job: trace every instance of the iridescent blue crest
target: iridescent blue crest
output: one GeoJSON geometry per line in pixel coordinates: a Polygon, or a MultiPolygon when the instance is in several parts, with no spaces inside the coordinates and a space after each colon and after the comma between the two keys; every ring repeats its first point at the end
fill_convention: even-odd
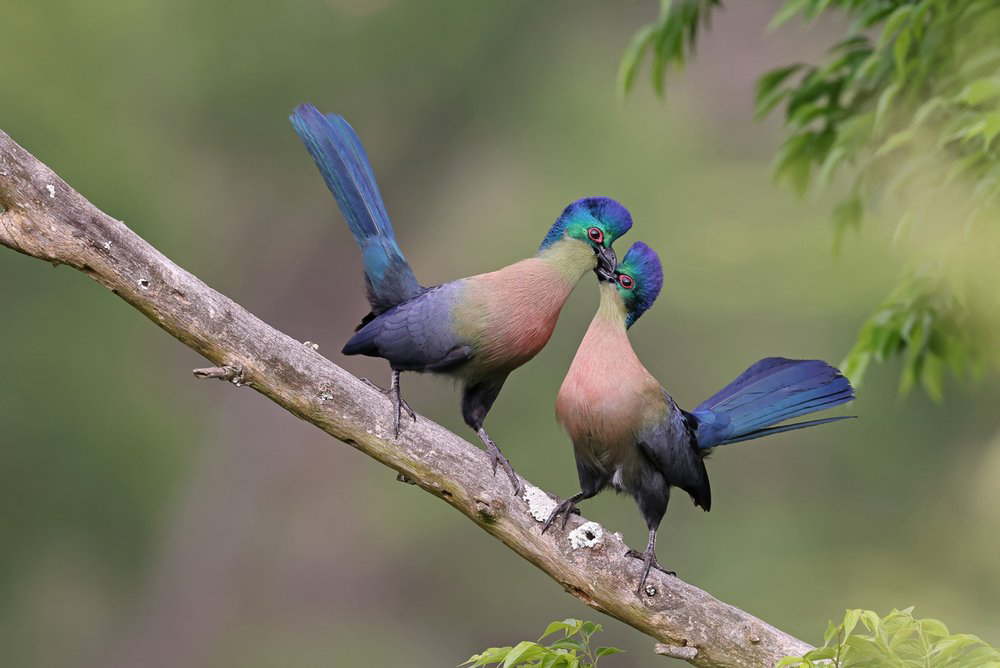
{"type": "Polygon", "coordinates": [[[586,230],[591,227],[599,227],[604,233],[603,246],[609,246],[632,227],[632,218],[627,209],[617,201],[608,197],[588,197],[573,202],[566,208],[550,229],[539,248],[543,249],[568,236],[585,240],[586,230]]]}
{"type": "Polygon", "coordinates": [[[656,252],[642,241],[637,241],[628,250],[616,269],[619,279],[618,289],[623,296],[628,311],[626,323],[629,327],[647,310],[651,307],[662,289],[663,279],[662,265],[656,252]],[[632,279],[632,285],[630,289],[624,285],[622,276],[627,276],[632,279]]]}

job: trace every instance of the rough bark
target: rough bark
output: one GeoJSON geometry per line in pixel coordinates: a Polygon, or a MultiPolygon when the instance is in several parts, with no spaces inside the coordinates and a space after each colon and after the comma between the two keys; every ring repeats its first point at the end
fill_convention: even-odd
{"type": "Polygon", "coordinates": [[[682,658],[697,666],[769,667],[786,654],[802,655],[809,645],[675,577],[652,572],[647,593],[641,598],[634,593],[641,563],[625,555],[626,546],[619,536],[574,515],[565,531],[555,528],[543,536],[539,524],[552,503],[547,494],[527,483],[524,498],[514,498],[506,476],[492,476],[486,453],[426,418],[404,424],[398,440],[392,438],[392,411],[388,399],[321,355],[314,348],[282,334],[168,259],[122,223],[99,210],[0,130],[0,244],[54,264],[64,264],[79,269],[136,308],[164,330],[211,361],[214,367],[195,371],[201,377],[218,378],[257,390],[295,415],[397,471],[401,477],[440,498],[544,572],[584,603],[656,638],[658,653],[682,658]]]}

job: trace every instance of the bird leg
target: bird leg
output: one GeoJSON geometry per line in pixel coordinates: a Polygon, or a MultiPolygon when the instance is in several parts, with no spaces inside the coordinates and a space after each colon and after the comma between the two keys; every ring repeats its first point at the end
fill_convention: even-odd
{"type": "Polygon", "coordinates": [[[626,552],[626,556],[642,559],[644,563],[643,573],[636,591],[637,595],[641,597],[644,592],[644,587],[651,568],[655,568],[660,571],[668,575],[677,576],[674,571],[664,568],[659,564],[655,555],[655,546],[656,530],[650,530],[648,545],[644,553],[640,553],[634,550],[630,549],[626,552]]]}
{"type": "Polygon", "coordinates": [[[541,533],[544,534],[556,520],[560,514],[564,515],[561,528],[565,529],[570,515],[575,513],[580,514],[575,504],[588,496],[582,491],[581,491],[557,505],[544,524],[541,533]]]}
{"type": "Polygon", "coordinates": [[[367,385],[387,396],[393,403],[395,409],[394,422],[394,437],[398,439],[400,427],[401,415],[402,410],[406,411],[411,419],[416,423],[416,414],[401,396],[400,387],[400,371],[393,370],[392,375],[391,382],[389,391],[383,388],[366,378],[360,379],[367,385]]]}
{"type": "Polygon", "coordinates": [[[519,479],[508,460],[500,450],[483,427],[479,427],[477,433],[486,447],[487,453],[491,456],[492,462],[492,470],[495,477],[498,465],[501,465],[509,478],[514,489],[515,496],[520,496],[522,487],[519,479]]]}

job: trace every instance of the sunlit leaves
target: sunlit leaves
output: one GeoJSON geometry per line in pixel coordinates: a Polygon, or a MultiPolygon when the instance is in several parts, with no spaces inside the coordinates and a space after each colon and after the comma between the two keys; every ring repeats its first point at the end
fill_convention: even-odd
{"type": "MultiPolygon", "coordinates": [[[[795,63],[768,71],[757,81],[755,117],[782,113],[786,135],[774,161],[774,176],[801,196],[812,190],[840,187],[837,176],[848,175],[847,196],[833,209],[834,247],[839,252],[848,233],[859,230],[865,218],[895,219],[894,243],[932,227],[940,240],[938,257],[930,259],[938,276],[934,299],[899,298],[913,289],[906,279],[864,327],[848,360],[854,380],[859,380],[870,362],[899,357],[905,360],[901,388],[922,385],[931,396],[939,397],[945,368],[965,375],[969,365],[958,361],[991,357],[991,363],[1000,369],[1000,355],[968,325],[968,317],[957,318],[959,300],[948,292],[963,289],[944,279],[961,271],[965,259],[948,236],[974,247],[985,226],[996,229],[1000,220],[1000,72],[1000,4],[993,0],[787,0],[769,24],[774,30],[797,18],[807,22],[829,13],[851,18],[846,36],[832,46],[820,63],[795,63]]],[[[669,64],[681,65],[694,46],[697,30],[717,2],[662,2],[658,22],[641,30],[623,62],[622,92],[631,88],[636,68],[649,49],[656,91],[662,92],[663,74],[669,64]]],[[[993,237],[984,237],[980,244],[989,245],[993,237]]]]}
{"type": "MultiPolygon", "coordinates": [[[[844,0],[790,0],[779,15],[783,21],[797,15],[808,20],[831,8],[855,16],[854,34],[833,48],[827,61],[810,67],[794,66],[800,78],[777,77],[786,67],[764,75],[758,82],[757,108],[770,111],[784,102],[786,135],[775,166],[775,178],[788,180],[796,192],[803,195],[810,187],[827,187],[839,171],[849,169],[855,186],[846,200],[834,208],[835,246],[839,249],[847,231],[858,229],[867,209],[876,203],[858,187],[866,183],[880,198],[895,197],[898,240],[933,214],[928,202],[944,198],[944,192],[960,185],[969,196],[947,213],[956,235],[967,233],[975,216],[999,203],[1000,191],[998,140],[1000,136],[1000,62],[991,36],[1000,25],[1000,6],[977,0],[844,0]],[[932,181],[928,174],[946,164],[944,177],[932,181]]],[[[931,397],[941,398],[944,369],[968,376],[972,359],[984,354],[985,345],[971,334],[967,314],[943,284],[930,289],[905,280],[864,326],[846,362],[848,375],[859,382],[869,364],[899,357],[905,362],[900,385],[904,392],[920,383],[931,397]]]]}
{"type": "Polygon", "coordinates": [[[893,666],[899,668],[1000,668],[1000,652],[972,634],[951,634],[943,623],[934,619],[915,619],[911,607],[901,611],[894,610],[883,618],[869,610],[848,610],[842,623],[836,626],[830,623],[826,632],[823,646],[798,657],[784,657],[776,667],[833,666],[840,668],[858,668],[876,666],[893,666]]]}
{"type": "Polygon", "coordinates": [[[602,630],[599,624],[570,618],[550,623],[538,641],[523,641],[513,646],[488,649],[481,653],[473,656],[461,665],[473,668],[488,666],[497,666],[501,668],[527,667],[548,668],[593,668],[602,657],[624,652],[614,647],[600,647],[593,649],[590,644],[592,635],[602,630]],[[556,639],[547,645],[542,643],[546,638],[555,635],[556,639]]]}
{"type": "Polygon", "coordinates": [[[967,376],[978,372],[978,360],[969,353],[971,349],[969,314],[959,301],[947,290],[929,280],[910,278],[902,283],[890,297],[865,323],[854,346],[843,363],[842,368],[845,374],[855,382],[860,379],[871,362],[882,362],[899,356],[903,358],[904,366],[900,383],[900,391],[905,394],[919,382],[933,399],[941,400],[943,392],[943,375],[946,368],[958,376],[967,376]]]}

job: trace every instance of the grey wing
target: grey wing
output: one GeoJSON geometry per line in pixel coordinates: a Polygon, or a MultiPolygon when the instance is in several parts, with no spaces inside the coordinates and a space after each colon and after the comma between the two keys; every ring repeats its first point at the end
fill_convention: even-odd
{"type": "Polygon", "coordinates": [[[430,289],[378,315],[366,324],[348,341],[343,350],[344,354],[359,354],[381,357],[388,360],[393,369],[403,371],[445,371],[465,361],[471,353],[471,347],[454,332],[451,313],[460,288],[454,283],[447,283],[430,289]]]}
{"type": "Polygon", "coordinates": [[[711,493],[708,475],[703,461],[704,453],[698,449],[695,437],[696,425],[693,418],[679,408],[664,391],[670,410],[663,420],[639,435],[639,447],[654,463],[670,485],[678,487],[690,494],[695,504],[707,510],[711,508],[711,493]]]}

